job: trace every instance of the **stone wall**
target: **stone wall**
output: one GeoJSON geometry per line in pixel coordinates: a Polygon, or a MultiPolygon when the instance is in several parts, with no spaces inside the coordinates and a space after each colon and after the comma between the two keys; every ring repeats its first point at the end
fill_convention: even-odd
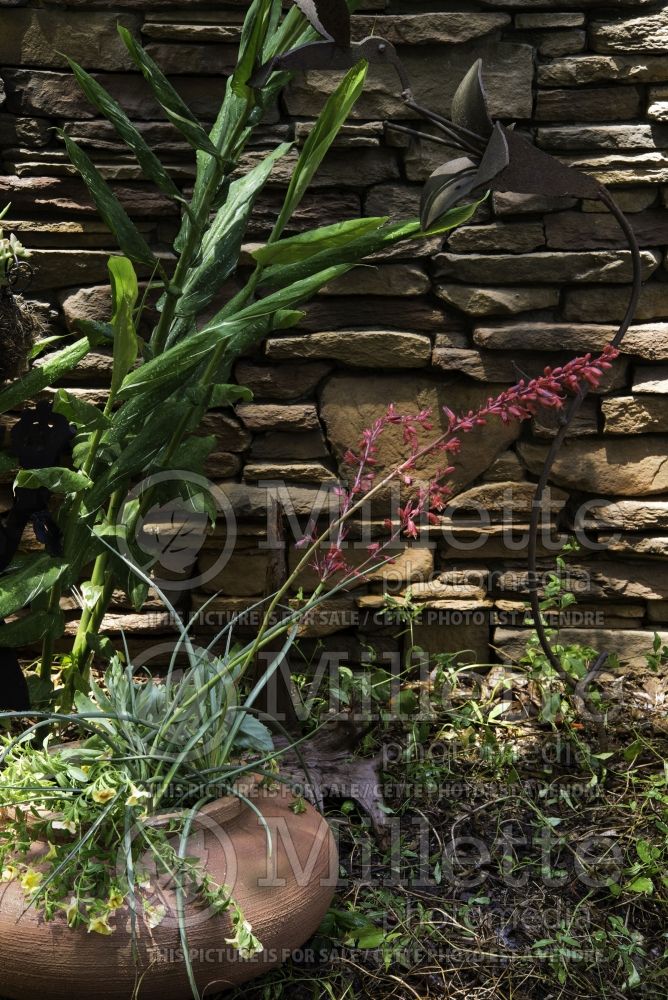
{"type": "MultiPolygon", "coordinates": [[[[208,474],[221,484],[241,522],[235,554],[220,572],[214,570],[224,531],[218,528],[199,557],[206,584],[188,598],[194,608],[219,589],[213,609],[225,615],[264,591],[268,554],[258,543],[266,531],[267,481],[283,480],[302,527],[322,487],[332,484],[341,452],[390,400],[403,409],[446,403],[455,410],[470,406],[524,374],[606,343],[624,312],[631,265],[615,222],[595,204],[503,194],[483,207],[474,221],[449,238],[392,254],[331,286],[309,307],[302,328],[272,337],[258,354],[239,363],[235,376],[255,392],[254,402],[209,417],[207,429],[219,436],[208,474]]],[[[580,601],[564,637],[591,639],[591,625],[603,629],[598,644],[638,663],[654,629],[668,629],[668,408],[668,283],[664,252],[668,237],[668,4],[640,0],[485,0],[449,4],[368,0],[355,17],[356,38],[375,30],[398,45],[420,100],[446,113],[456,84],[475,58],[482,55],[493,111],[532,133],[539,146],[609,183],[630,218],[641,245],[646,286],[620,361],[599,391],[589,397],[555,466],[549,518],[555,529],[541,547],[545,567],[553,566],[555,534],[567,532],[584,500],[604,498],[584,516],[589,535],[607,543],[602,550],[584,549],[574,558],[570,576],[580,601]]],[[[147,44],[202,120],[211,122],[231,67],[245,3],[198,0],[0,0],[0,205],[11,200],[13,228],[35,252],[36,274],[30,290],[60,330],[81,317],[103,317],[107,308],[106,260],[114,244],[68,164],[53,127],[63,125],[89,151],[152,243],[166,251],[177,225],[170,205],[143,181],[109,126],[97,120],[67,72],[61,50],[82,62],[120,99],[174,175],[187,188],[194,176],[189,149],[159,116],[115,35],[119,19],[147,44]]],[[[435,529],[385,571],[395,596],[411,582],[413,599],[426,607],[414,639],[432,651],[471,648],[480,660],[520,650],[528,514],[533,487],[556,422],[547,413],[522,429],[491,428],[466,441],[456,475],[458,492],[444,532],[435,529]]],[[[299,227],[364,214],[412,215],[435,154],[384,135],[383,117],[405,118],[393,78],[372,70],[367,88],[296,216],[299,227]]],[[[383,582],[376,578],[335,603],[331,619],[312,628],[323,637],[356,661],[366,642],[391,651],[405,640],[378,618],[383,582]]],[[[263,146],[288,136],[302,142],[333,80],[313,72],[293,82],[262,130],[263,146]]],[[[153,643],[168,627],[159,614],[138,619],[119,603],[107,626],[128,629],[137,648],[153,643]]],[[[294,160],[285,158],[254,215],[252,240],[266,236],[294,160]]],[[[92,400],[102,398],[110,360],[99,353],[88,359],[71,383],[92,400]]],[[[382,457],[390,460],[398,445],[389,440],[382,457]]]]}

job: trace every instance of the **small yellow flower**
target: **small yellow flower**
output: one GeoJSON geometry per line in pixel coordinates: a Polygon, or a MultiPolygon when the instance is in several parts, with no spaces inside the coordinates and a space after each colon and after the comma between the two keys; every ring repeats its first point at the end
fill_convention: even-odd
{"type": "Polygon", "coordinates": [[[150,930],[157,927],[164,921],[166,914],[166,909],[163,904],[153,905],[144,900],[144,910],[146,923],[150,930]]]}
{"type": "Polygon", "coordinates": [[[102,787],[92,792],[92,800],[98,804],[106,804],[112,800],[117,794],[115,789],[104,787],[102,787]]]}
{"type": "Polygon", "coordinates": [[[64,908],[68,926],[72,928],[76,925],[79,915],[79,910],[76,898],[72,897],[69,902],[64,908]]]}
{"type": "Polygon", "coordinates": [[[38,888],[43,878],[42,873],[32,869],[28,869],[21,879],[21,887],[27,892],[31,892],[38,888]]]}
{"type": "Polygon", "coordinates": [[[107,907],[110,911],[114,911],[120,908],[124,903],[124,896],[118,887],[112,887],[107,903],[107,907]]]}
{"type": "Polygon", "coordinates": [[[131,807],[135,807],[140,805],[142,799],[150,798],[150,794],[148,791],[139,789],[132,783],[130,794],[126,800],[126,806],[131,807]]]}
{"type": "Polygon", "coordinates": [[[49,862],[55,859],[57,855],[57,849],[56,845],[49,842],[49,849],[47,854],[43,858],[44,862],[49,862]]]}
{"type": "Polygon", "coordinates": [[[108,924],[109,914],[105,914],[91,919],[88,928],[88,932],[97,933],[106,936],[113,934],[113,928],[108,924]]]}
{"type": "Polygon", "coordinates": [[[0,882],[10,882],[16,879],[19,873],[19,869],[15,866],[10,864],[4,867],[0,875],[0,882]]]}

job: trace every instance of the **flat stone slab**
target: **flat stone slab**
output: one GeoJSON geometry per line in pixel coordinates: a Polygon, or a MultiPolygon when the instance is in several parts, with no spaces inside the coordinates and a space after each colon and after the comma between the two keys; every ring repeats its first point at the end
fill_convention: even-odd
{"type": "Polygon", "coordinates": [[[668,394],[668,366],[649,366],[636,369],[632,387],[634,393],[664,395],[668,394]]]}
{"type": "Polygon", "coordinates": [[[598,52],[658,52],[665,53],[668,48],[668,11],[664,10],[659,13],[612,21],[595,21],[591,24],[589,34],[591,47],[598,52]]]}
{"type": "Polygon", "coordinates": [[[610,81],[640,83],[654,83],[668,80],[668,60],[663,56],[648,56],[644,58],[620,55],[583,55],[557,59],[539,66],[537,70],[537,79],[540,86],[577,86],[610,81]]]}
{"type": "MultiPolygon", "coordinates": [[[[327,437],[340,461],[347,449],[356,449],[364,431],[385,414],[390,403],[394,403],[399,414],[413,414],[431,408],[434,429],[422,437],[425,442],[444,432],[446,419],[441,408],[447,404],[456,414],[476,409],[501,387],[497,385],[464,384],[461,379],[433,378],[419,374],[409,379],[400,375],[378,375],[371,380],[365,375],[335,374],[327,380],[322,391],[321,417],[325,425],[327,437]]],[[[497,420],[490,420],[485,427],[464,435],[461,453],[453,457],[452,465],[457,468],[450,482],[459,489],[473,481],[487,466],[517,438],[520,428],[516,422],[506,426],[497,420]]],[[[391,426],[384,432],[379,441],[376,470],[379,475],[398,464],[407,456],[401,426],[391,426]]],[[[413,475],[415,479],[432,478],[443,465],[443,454],[433,454],[421,460],[413,475]]]]}
{"type": "MultiPolygon", "coordinates": [[[[554,323],[517,321],[512,323],[500,324],[493,326],[478,326],[473,333],[473,342],[481,347],[494,350],[525,351],[543,350],[550,351],[567,349],[575,352],[600,351],[615,335],[617,326],[591,323],[554,323]]],[[[645,325],[632,326],[627,332],[621,344],[622,353],[634,355],[647,360],[668,360],[668,323],[658,322],[645,325]]]]}
{"type": "Polygon", "coordinates": [[[354,40],[360,40],[372,34],[378,35],[395,45],[420,45],[443,44],[453,45],[462,44],[499,30],[510,24],[512,18],[507,14],[483,13],[453,11],[446,13],[432,12],[432,13],[370,16],[357,13],[352,19],[352,31],[354,40]]]}
{"type": "Polygon", "coordinates": [[[126,70],[135,67],[117,31],[117,23],[122,24],[137,37],[142,18],[128,14],[121,15],[102,13],[23,9],[4,10],[0,8],[0,63],[4,66],[32,66],[36,68],[68,68],[68,63],[63,52],[86,68],[109,71],[126,70]]]}
{"type": "MultiPolygon", "coordinates": [[[[576,439],[567,441],[558,454],[549,479],[561,486],[575,491],[607,496],[644,496],[668,492],[668,436],[653,435],[645,438],[613,438],[603,441],[594,441],[590,439],[576,439]]],[[[540,475],[547,453],[547,446],[521,442],[518,446],[519,453],[532,473],[540,475]]]]}
{"type": "Polygon", "coordinates": [[[602,410],[604,416],[606,433],[617,434],[632,434],[664,432],[668,432],[668,396],[654,395],[645,396],[636,395],[612,397],[603,401],[602,410]]]}
{"type": "Polygon", "coordinates": [[[266,346],[266,354],[269,359],[275,360],[296,359],[300,358],[337,360],[355,367],[386,368],[414,368],[425,367],[430,363],[432,347],[431,339],[424,334],[396,331],[364,330],[324,332],[268,339],[266,346]]]}
{"type": "MultiPolygon", "coordinates": [[[[468,282],[479,280],[492,284],[515,284],[525,282],[558,283],[628,283],[632,278],[632,261],[630,251],[592,251],[583,253],[573,252],[548,252],[523,254],[517,257],[488,254],[476,254],[464,255],[448,253],[438,254],[435,259],[436,275],[468,282]]],[[[661,264],[662,258],[660,253],[646,250],[641,253],[643,281],[651,276],[661,264]]]]}
{"type": "Polygon", "coordinates": [[[598,528],[608,528],[621,529],[625,531],[644,531],[656,529],[668,529],[668,500],[645,500],[641,501],[627,500],[608,500],[589,506],[585,516],[585,524],[598,528]]]}
{"type": "Polygon", "coordinates": [[[440,283],[435,286],[436,295],[450,305],[471,316],[502,316],[558,306],[560,297],[558,286],[523,286],[487,287],[481,286],[440,283]]]}
{"type": "MultiPolygon", "coordinates": [[[[512,42],[483,41],[474,46],[458,46],[449,49],[442,45],[408,48],[400,54],[415,92],[423,104],[442,114],[449,114],[452,98],[459,83],[476,57],[481,57],[485,66],[485,80],[492,114],[512,119],[530,117],[533,109],[532,79],[533,75],[533,50],[531,46],[512,42]]],[[[368,78],[364,91],[350,113],[352,119],[375,119],[417,117],[408,112],[398,93],[396,72],[388,67],[374,67],[368,78]]],[[[320,112],[324,100],[336,87],[341,74],[310,71],[296,77],[285,91],[285,101],[289,114],[299,116],[315,116],[320,112]]]]}

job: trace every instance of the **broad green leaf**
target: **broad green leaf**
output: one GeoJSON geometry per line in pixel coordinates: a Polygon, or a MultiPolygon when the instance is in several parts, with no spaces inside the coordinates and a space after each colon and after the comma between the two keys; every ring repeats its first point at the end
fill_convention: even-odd
{"type": "Polygon", "coordinates": [[[59,133],[64,140],[69,157],[81,176],[93,199],[103,220],[114,234],[123,253],[132,259],[153,269],[157,263],[155,257],[144,239],[89,157],[62,129],[59,133]]]}
{"type": "Polygon", "coordinates": [[[38,612],[0,626],[0,642],[3,647],[16,648],[41,641],[47,635],[62,635],[64,628],[64,619],[62,613],[38,612]]]}
{"type": "MultiPolygon", "coordinates": [[[[301,304],[309,300],[320,288],[344,274],[352,265],[347,263],[343,263],[321,269],[314,274],[310,274],[302,279],[292,281],[287,287],[283,287],[269,295],[256,301],[235,313],[232,318],[239,322],[250,319],[254,319],[278,310],[291,310],[293,306],[301,304]]],[[[215,326],[224,310],[218,316],[211,321],[211,326],[215,326]]],[[[293,316],[292,322],[285,322],[286,326],[298,321],[299,317],[293,316]]]]}
{"type": "Polygon", "coordinates": [[[264,268],[275,264],[284,265],[307,259],[323,251],[344,246],[357,239],[377,231],[389,221],[389,217],[371,217],[367,218],[352,219],[315,229],[274,243],[270,243],[253,251],[252,256],[264,268]]]}
{"type": "MultiPolygon", "coordinates": [[[[112,642],[109,637],[94,633],[88,633],[86,639],[87,646],[101,659],[108,662],[116,655],[116,651],[112,642]]],[[[141,606],[135,610],[140,610],[141,606]]]]}
{"type": "Polygon", "coordinates": [[[111,387],[111,397],[115,396],[125,377],[135,364],[138,352],[138,343],[134,323],[133,312],[138,296],[138,286],[136,274],[130,260],[122,257],[111,257],[108,264],[111,281],[112,297],[112,311],[111,324],[114,331],[114,354],[111,387]]]}
{"type": "MultiPolygon", "coordinates": [[[[293,6],[288,11],[277,31],[272,36],[268,36],[265,45],[262,58],[262,62],[267,62],[272,56],[289,51],[297,46],[306,42],[319,39],[317,32],[310,26],[301,12],[297,7],[293,6]]],[[[355,5],[348,1],[349,10],[353,10],[355,5]]]]}
{"type": "Polygon", "coordinates": [[[209,405],[211,409],[227,407],[234,405],[239,402],[250,402],[253,398],[253,392],[246,387],[236,385],[222,384],[213,385],[209,405]]]}
{"type": "Polygon", "coordinates": [[[328,99],[304,145],[290,182],[282,208],[272,234],[273,239],[279,236],[302,199],[313,177],[357,100],[362,93],[367,71],[367,61],[363,61],[347,73],[337,88],[328,99]]]}
{"type": "Polygon", "coordinates": [[[445,213],[432,225],[426,229],[420,228],[416,234],[417,238],[424,238],[442,234],[449,231],[470,220],[475,214],[478,208],[487,198],[489,194],[486,194],[474,203],[454,207],[445,213]]]}
{"type": "Polygon", "coordinates": [[[152,180],[163,193],[175,199],[181,199],[181,193],[143,137],[120,106],[111,96],[103,86],[73,60],[68,58],[70,66],[81,88],[88,99],[113,126],[118,134],[133,152],[145,176],[152,180]]]}
{"type": "Polygon", "coordinates": [[[7,388],[0,390],[0,415],[35,397],[42,390],[56,382],[76,366],[88,353],[97,341],[88,337],[84,337],[58,352],[51,355],[40,365],[35,367],[24,377],[13,382],[7,388]]]}
{"type": "Polygon", "coordinates": [[[77,331],[87,336],[96,343],[113,342],[114,332],[110,323],[83,319],[75,319],[74,326],[77,331]]]}
{"type": "Polygon", "coordinates": [[[356,938],[356,943],[358,948],[371,950],[380,948],[385,941],[386,937],[385,931],[381,928],[372,927],[362,931],[356,938]]]}
{"type": "Polygon", "coordinates": [[[51,589],[68,571],[68,562],[40,553],[39,555],[23,557],[11,564],[10,568],[0,576],[0,618],[5,618],[28,605],[43,593],[51,589]]]}
{"type": "Polygon", "coordinates": [[[661,850],[658,848],[652,845],[646,840],[640,839],[636,845],[636,851],[639,858],[644,864],[651,864],[660,856],[661,850]]]}
{"type": "MultiPolygon", "coordinates": [[[[227,81],[224,98],[218,116],[210,134],[211,141],[219,151],[220,158],[224,161],[229,157],[230,145],[248,110],[247,101],[233,90],[231,76],[227,81]]],[[[204,152],[196,152],[197,166],[196,176],[191,203],[191,210],[194,215],[198,215],[206,205],[205,216],[210,214],[218,193],[217,187],[221,179],[220,163],[204,152]]],[[[187,214],[184,214],[179,232],[173,245],[179,254],[183,251],[190,231],[191,221],[187,214]]],[[[241,148],[250,131],[246,128],[239,139],[239,147],[241,148]]]]}
{"type": "Polygon", "coordinates": [[[170,466],[175,469],[189,471],[202,475],[205,464],[209,456],[215,449],[218,439],[213,435],[207,436],[191,436],[182,441],[170,458],[170,466]]]}
{"type": "Polygon", "coordinates": [[[50,467],[24,470],[20,470],[15,481],[15,488],[37,489],[44,487],[55,493],[73,493],[88,489],[93,485],[90,479],[84,472],[78,472],[62,467],[50,467]]]}
{"type": "Polygon", "coordinates": [[[653,893],[654,889],[654,885],[651,879],[647,877],[642,876],[635,879],[625,885],[626,890],[635,893],[649,895],[653,893]]]}
{"type": "Polygon", "coordinates": [[[110,421],[98,407],[85,401],[63,389],[59,389],[55,392],[53,407],[54,412],[61,414],[78,427],[88,430],[104,429],[109,426],[110,421]]]}
{"type": "Polygon", "coordinates": [[[282,265],[277,263],[269,267],[262,274],[260,283],[262,288],[266,290],[289,287],[293,282],[306,279],[311,275],[335,264],[347,262],[350,267],[369,256],[404,240],[440,234],[458,226],[469,220],[476,211],[477,205],[454,209],[441,220],[438,230],[423,233],[417,220],[388,225],[352,240],[344,245],[322,250],[310,257],[305,257],[290,264],[282,265]]]}
{"type": "Polygon", "coordinates": [[[84,502],[88,511],[96,511],[105,503],[116,489],[126,484],[130,477],[138,473],[146,473],[158,464],[160,455],[175,428],[184,415],[189,414],[191,408],[189,402],[171,400],[168,408],[157,406],[145,418],[138,433],[123,449],[120,455],[109,469],[97,478],[93,487],[84,496],[84,502]]]}
{"type": "Polygon", "coordinates": [[[219,210],[202,242],[200,263],[189,272],[177,309],[177,314],[188,322],[210,303],[223,283],[236,268],[242,243],[255,200],[267,181],[276,161],[290,149],[290,143],[284,143],[267,155],[247,174],[230,185],[225,203],[219,210]]]}
{"type": "MultiPolygon", "coordinates": [[[[160,386],[154,387],[147,385],[142,393],[138,394],[110,414],[111,426],[105,433],[103,439],[103,444],[107,444],[115,448],[121,447],[128,435],[135,435],[157,408],[164,414],[165,410],[172,405],[172,401],[165,392],[164,387],[160,386]]],[[[184,394],[182,389],[178,398],[182,398],[184,394]]]]}
{"type": "Polygon", "coordinates": [[[274,0],[255,0],[251,5],[243,25],[240,43],[238,60],[232,79],[232,87],[239,95],[244,97],[250,93],[247,83],[261,54],[276,5],[274,0]]]}
{"type": "Polygon", "coordinates": [[[242,720],[238,728],[237,734],[235,738],[235,746],[252,748],[255,751],[263,751],[269,753],[274,750],[274,742],[270,730],[262,722],[249,712],[244,712],[242,720]]]}
{"type": "Polygon", "coordinates": [[[118,31],[132,58],[148,83],[156,99],[171,122],[196,150],[203,151],[217,158],[218,152],[201,125],[155,62],[127,29],[119,24],[118,31]]]}
{"type": "Polygon", "coordinates": [[[125,399],[137,393],[162,386],[165,391],[171,391],[183,383],[188,373],[205,361],[210,360],[211,352],[223,341],[234,343],[240,338],[254,345],[274,328],[271,313],[276,312],[277,306],[269,310],[258,310],[257,316],[247,313],[225,320],[213,321],[201,332],[183,340],[129,374],[124,381],[118,394],[118,399],[125,399]]]}

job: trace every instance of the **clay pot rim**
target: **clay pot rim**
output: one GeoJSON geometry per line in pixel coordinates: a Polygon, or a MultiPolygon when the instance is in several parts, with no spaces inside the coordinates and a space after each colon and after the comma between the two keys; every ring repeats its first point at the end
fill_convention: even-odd
{"type": "MultiPolygon", "coordinates": [[[[193,820],[193,828],[197,827],[203,817],[205,825],[209,822],[221,825],[237,817],[246,807],[246,803],[237,795],[231,793],[204,804],[196,813],[193,820]]],[[[234,786],[246,798],[251,798],[265,777],[255,771],[241,776],[239,780],[234,782],[234,786]]],[[[173,820],[180,819],[190,811],[186,808],[154,814],[148,816],[147,825],[162,826],[173,820]]]]}

